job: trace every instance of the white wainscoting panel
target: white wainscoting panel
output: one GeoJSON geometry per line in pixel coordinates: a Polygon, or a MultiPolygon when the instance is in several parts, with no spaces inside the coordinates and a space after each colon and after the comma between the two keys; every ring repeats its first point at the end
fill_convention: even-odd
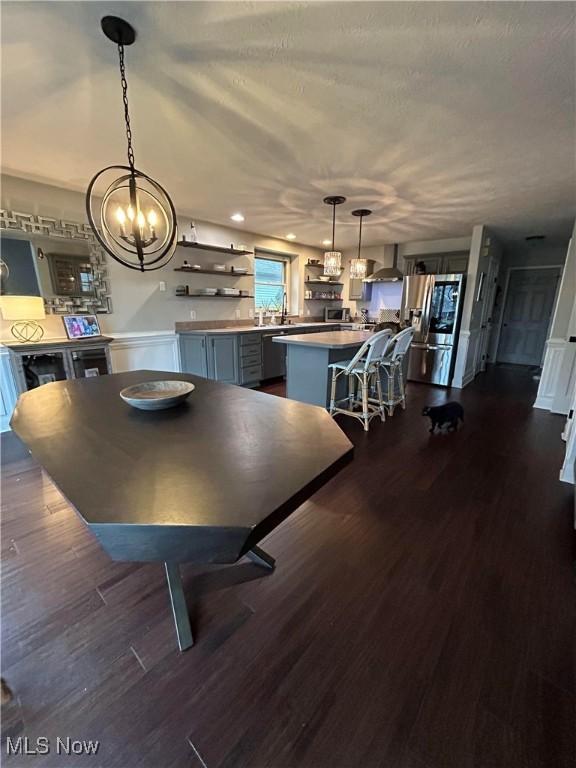
{"type": "Polygon", "coordinates": [[[163,332],[119,333],[110,333],[114,340],[110,346],[113,373],[144,369],[180,372],[181,371],[177,333],[166,331],[163,332]]]}
{"type": "Polygon", "coordinates": [[[466,331],[460,331],[456,363],[452,386],[456,388],[464,388],[475,378],[479,357],[481,353],[480,342],[481,342],[480,329],[479,328],[466,331]]]}
{"type": "MultiPolygon", "coordinates": [[[[569,413],[562,436],[566,443],[566,449],[564,461],[560,474],[560,480],[568,483],[575,484],[576,480],[575,475],[576,453],[576,385],[572,392],[572,400],[570,406],[569,413]]],[[[576,505],[574,511],[574,524],[576,529],[576,505]]]]}
{"type": "Polygon", "coordinates": [[[574,396],[576,389],[576,343],[567,341],[565,344],[561,365],[558,377],[558,382],[555,395],[551,407],[552,413],[567,414],[573,406],[574,396]]]}
{"type": "Polygon", "coordinates": [[[17,400],[17,391],[10,362],[8,350],[4,347],[0,347],[0,401],[1,405],[0,410],[0,431],[2,432],[10,430],[9,422],[17,400]]]}
{"type": "MultiPolygon", "coordinates": [[[[559,338],[550,338],[546,343],[546,347],[543,366],[537,396],[534,407],[547,410],[551,410],[556,399],[561,382],[561,375],[565,367],[565,356],[573,353],[570,348],[576,345],[570,345],[565,339],[559,338]]],[[[559,412],[568,413],[569,403],[569,397],[565,410],[559,412]]]]}

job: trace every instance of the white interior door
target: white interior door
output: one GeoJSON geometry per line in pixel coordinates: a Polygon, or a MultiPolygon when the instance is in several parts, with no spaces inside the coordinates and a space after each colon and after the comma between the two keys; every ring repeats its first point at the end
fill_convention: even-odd
{"type": "Polygon", "coordinates": [[[552,313],[560,272],[558,268],[548,269],[520,269],[511,271],[509,280],[497,358],[499,362],[537,366],[541,364],[543,352],[552,313]]]}

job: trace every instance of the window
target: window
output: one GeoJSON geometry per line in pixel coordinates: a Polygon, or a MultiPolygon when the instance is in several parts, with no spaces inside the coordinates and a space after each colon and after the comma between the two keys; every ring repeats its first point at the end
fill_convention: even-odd
{"type": "Polygon", "coordinates": [[[255,310],[276,311],[281,311],[284,293],[287,292],[288,276],[288,259],[255,256],[255,310]]]}
{"type": "Polygon", "coordinates": [[[95,295],[92,266],[84,257],[73,255],[66,255],[48,254],[53,290],[56,295],[78,297],[95,295]]]}

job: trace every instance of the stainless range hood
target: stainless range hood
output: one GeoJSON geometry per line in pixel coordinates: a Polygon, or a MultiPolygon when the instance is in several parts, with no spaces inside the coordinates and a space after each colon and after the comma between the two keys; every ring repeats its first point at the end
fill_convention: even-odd
{"type": "Polygon", "coordinates": [[[393,282],[403,280],[404,274],[397,268],[398,252],[399,248],[398,244],[394,244],[394,248],[393,267],[385,267],[378,270],[371,275],[364,278],[363,282],[369,283],[380,282],[393,282]]]}

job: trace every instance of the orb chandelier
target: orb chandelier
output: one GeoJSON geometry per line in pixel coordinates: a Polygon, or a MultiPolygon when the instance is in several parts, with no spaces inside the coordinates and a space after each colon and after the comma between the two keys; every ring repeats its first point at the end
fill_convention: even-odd
{"type": "Polygon", "coordinates": [[[324,253],[324,275],[329,276],[339,276],[341,272],[341,262],[342,256],[341,252],[335,250],[335,216],[336,206],[345,202],[346,198],[342,196],[328,196],[323,199],[324,203],[333,207],[332,238],[332,250],[324,253]]]}
{"type": "Polygon", "coordinates": [[[362,258],[361,257],[362,229],[362,222],[364,217],[371,215],[372,211],[368,209],[358,209],[351,212],[353,216],[359,217],[359,230],[358,253],[357,258],[351,260],[350,265],[350,279],[364,279],[367,275],[367,260],[362,258]]]}
{"type": "Polygon", "coordinates": [[[100,170],[92,179],[87,189],[86,208],[89,223],[97,239],[108,254],[125,267],[144,272],[159,269],[166,265],[174,254],[177,242],[177,225],[175,208],[166,190],[156,181],[144,173],[136,169],[133,150],[125,68],[124,47],[135,43],[136,33],[132,26],[122,18],[106,16],[100,21],[104,34],[118,46],[120,77],[123,97],[128,165],[113,165],[100,170]]]}

